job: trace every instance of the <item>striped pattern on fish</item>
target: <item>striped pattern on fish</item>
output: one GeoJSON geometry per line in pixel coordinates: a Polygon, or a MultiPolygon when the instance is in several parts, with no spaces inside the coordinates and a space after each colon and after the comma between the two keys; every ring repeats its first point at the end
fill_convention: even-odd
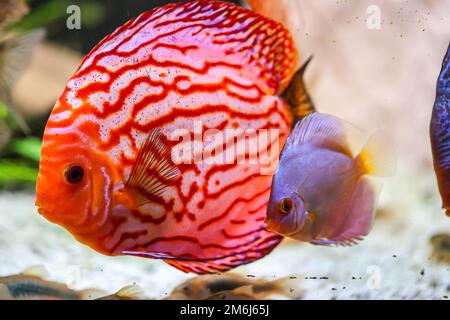
{"type": "MultiPolygon", "coordinates": [[[[126,254],[163,259],[181,270],[202,273],[221,271],[258,259],[272,250],[280,242],[280,237],[265,230],[264,220],[272,177],[260,174],[261,164],[217,164],[201,163],[180,165],[181,180],[137,210],[127,210],[125,204],[114,198],[115,182],[128,180],[140,149],[152,129],[160,128],[168,144],[173,146],[177,143],[166,139],[177,129],[187,129],[194,137],[194,121],[201,121],[203,130],[213,128],[222,132],[228,128],[253,129],[280,129],[280,147],[291,129],[292,116],[286,104],[277,96],[287,85],[294,71],[296,56],[291,37],[286,29],[277,23],[229,3],[214,1],[194,1],[181,4],[174,4],[148,11],[129,21],[101,41],[86,57],[68,84],[53,110],[45,131],[38,187],[38,204],[48,219],[64,226],[82,242],[105,254],[126,254]],[[56,186],[48,183],[54,170],[66,164],[69,156],[81,163],[90,163],[94,185],[89,202],[70,216],[64,217],[50,212],[65,210],[70,212],[77,204],[76,194],[65,203],[46,201],[39,194],[48,195],[56,186]],[[91,164],[93,157],[99,163],[91,164]]],[[[260,149],[270,149],[273,144],[269,141],[260,149]]],[[[279,150],[272,155],[278,159],[279,150]]]]}

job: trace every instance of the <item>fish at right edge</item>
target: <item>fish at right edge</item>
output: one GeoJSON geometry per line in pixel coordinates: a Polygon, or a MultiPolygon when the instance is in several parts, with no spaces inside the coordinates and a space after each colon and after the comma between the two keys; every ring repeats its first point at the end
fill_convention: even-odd
{"type": "Polygon", "coordinates": [[[442,68],[438,79],[436,93],[436,99],[434,104],[430,126],[430,135],[434,166],[435,171],[437,178],[439,190],[442,198],[442,206],[446,211],[447,216],[450,216],[450,103],[450,44],[443,61],[442,68]]]}
{"type": "Polygon", "coordinates": [[[363,133],[344,121],[333,116],[316,112],[305,117],[296,126],[289,136],[283,149],[273,180],[266,220],[266,226],[269,230],[294,239],[320,245],[350,245],[366,236],[371,229],[377,197],[377,188],[367,176],[391,176],[394,171],[394,162],[385,146],[380,134],[373,135],[361,150],[363,133]]]}

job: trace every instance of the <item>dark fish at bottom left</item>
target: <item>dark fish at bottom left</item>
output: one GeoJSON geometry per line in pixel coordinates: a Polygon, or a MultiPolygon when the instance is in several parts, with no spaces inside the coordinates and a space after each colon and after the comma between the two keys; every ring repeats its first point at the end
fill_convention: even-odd
{"type": "Polygon", "coordinates": [[[105,293],[97,289],[90,289],[79,291],[71,289],[66,285],[61,283],[44,280],[47,275],[47,273],[45,269],[41,267],[32,267],[17,275],[0,277],[0,300],[83,300],[94,299],[100,296],[104,296],[105,293]]]}

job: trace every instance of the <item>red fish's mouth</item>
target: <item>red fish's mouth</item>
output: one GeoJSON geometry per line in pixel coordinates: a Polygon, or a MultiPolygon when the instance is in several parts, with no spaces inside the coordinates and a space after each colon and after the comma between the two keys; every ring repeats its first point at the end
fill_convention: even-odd
{"type": "Polygon", "coordinates": [[[48,208],[46,208],[38,201],[36,201],[35,204],[38,208],[37,207],[37,212],[43,217],[47,220],[53,223],[58,223],[57,219],[56,219],[54,214],[52,214],[53,211],[48,208]]]}
{"type": "Polygon", "coordinates": [[[51,222],[57,223],[56,222],[56,221],[52,219],[51,215],[49,215],[48,211],[41,207],[38,207],[37,212],[38,210],[38,213],[46,219],[50,221],[51,222]]]}
{"type": "Polygon", "coordinates": [[[39,201],[36,200],[35,202],[35,206],[37,206],[37,210],[39,214],[45,216],[46,214],[46,212],[42,206],[39,202],[39,201]]]}
{"type": "Polygon", "coordinates": [[[44,209],[39,207],[37,210],[40,215],[45,215],[45,213],[44,209]]]}

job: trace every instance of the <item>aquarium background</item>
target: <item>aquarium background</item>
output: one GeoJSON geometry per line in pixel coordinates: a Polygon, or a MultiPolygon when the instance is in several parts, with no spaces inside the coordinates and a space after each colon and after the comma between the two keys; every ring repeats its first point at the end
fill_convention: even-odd
{"type": "MultiPolygon", "coordinates": [[[[447,299],[450,294],[450,248],[433,248],[430,238],[438,233],[450,234],[450,220],[443,212],[432,165],[428,127],[435,95],[436,80],[450,39],[450,2],[445,0],[411,1],[329,1],[285,0],[279,2],[287,16],[284,22],[294,35],[300,54],[300,63],[313,54],[313,59],[306,73],[306,84],[318,110],[338,116],[370,131],[381,130],[388,135],[397,155],[397,173],[393,178],[382,179],[383,189],[373,230],[366,239],[356,246],[341,248],[318,247],[287,240],[266,257],[256,262],[238,268],[232,271],[247,276],[271,279],[292,276],[292,287],[305,299],[370,299],[405,298],[447,299]],[[382,20],[380,30],[367,27],[368,8],[373,5],[379,6],[382,20]]],[[[31,266],[42,265],[49,271],[50,279],[66,283],[74,289],[99,288],[111,293],[129,284],[139,284],[148,297],[158,299],[166,297],[174,287],[193,275],[185,274],[157,260],[129,257],[109,257],[101,255],[76,241],[67,231],[38,215],[34,202],[34,185],[38,167],[40,140],[47,118],[56,100],[85,54],[106,35],[126,21],[144,11],[170,1],[111,0],[101,1],[28,0],[31,12],[12,28],[19,30],[29,30],[39,27],[46,27],[47,39],[35,49],[30,64],[13,90],[13,103],[26,118],[33,132],[26,137],[13,122],[4,105],[0,108],[0,276],[18,273],[31,266]],[[67,7],[74,4],[81,7],[81,30],[69,30],[66,25],[67,7]]]]}

